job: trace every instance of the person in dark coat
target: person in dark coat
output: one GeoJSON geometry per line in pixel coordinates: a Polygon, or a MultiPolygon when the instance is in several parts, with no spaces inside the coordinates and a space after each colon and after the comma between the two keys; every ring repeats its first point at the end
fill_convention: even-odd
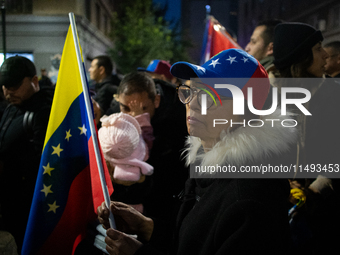
{"type": "MultiPolygon", "coordinates": [[[[230,254],[289,254],[290,239],[286,205],[289,194],[289,184],[287,179],[261,179],[262,175],[258,174],[242,173],[244,169],[266,165],[277,166],[291,164],[290,153],[296,142],[297,134],[295,127],[285,127],[264,122],[265,118],[282,120],[286,118],[276,110],[270,115],[262,117],[254,114],[247,109],[243,115],[234,115],[234,95],[227,89],[210,88],[216,80],[208,80],[203,78],[230,77],[261,78],[264,83],[252,83],[254,108],[261,110],[267,97],[270,86],[267,73],[257,60],[242,50],[230,49],[218,54],[201,66],[183,62],[174,63],[171,70],[172,74],[181,79],[200,78],[190,82],[190,86],[182,85],[178,87],[179,99],[186,105],[187,115],[187,125],[190,135],[187,141],[186,161],[190,166],[191,179],[187,181],[181,207],[178,214],[171,254],[193,254],[197,255],[230,254]],[[246,124],[252,119],[263,120],[263,125],[252,127],[246,124]],[[222,125],[213,125],[214,120],[223,118],[229,120],[222,125]],[[210,171],[214,165],[224,169],[235,169],[232,171],[210,171]],[[204,103],[203,98],[215,92],[214,100],[209,99],[204,103]],[[206,115],[201,113],[203,105],[206,109],[206,115]]],[[[159,247],[173,241],[164,237],[169,229],[163,229],[157,219],[145,217],[122,203],[111,202],[111,210],[115,217],[118,230],[108,229],[106,239],[108,254],[159,254],[159,247]],[[124,233],[138,235],[137,241],[124,233]]],[[[99,221],[108,228],[108,210],[103,203],[98,209],[99,221]]],[[[241,90],[248,82],[241,82],[236,85],[241,90]]],[[[224,83],[229,84],[225,78],[224,83]]]]}
{"type": "Polygon", "coordinates": [[[102,115],[104,115],[110,106],[113,96],[117,92],[117,88],[120,82],[120,80],[117,76],[112,74],[113,69],[113,65],[110,58],[106,55],[102,55],[96,57],[92,60],[91,65],[88,71],[89,71],[90,75],[90,79],[95,82],[94,88],[95,92],[93,99],[99,104],[102,115]]]}
{"type": "Polygon", "coordinates": [[[340,93],[340,87],[336,79],[329,78],[324,79],[328,55],[322,46],[323,37],[321,32],[308,24],[293,22],[287,22],[277,26],[275,30],[274,49],[275,65],[280,73],[280,83],[286,86],[301,87],[310,91],[311,99],[303,106],[312,114],[307,116],[300,112],[296,112],[300,136],[298,141],[297,166],[307,170],[297,173],[296,180],[300,185],[306,196],[306,203],[296,211],[292,220],[296,237],[294,247],[298,254],[329,254],[338,248],[337,241],[340,237],[338,232],[332,230],[340,228],[340,220],[338,216],[340,212],[339,174],[340,158],[340,133],[338,129],[340,125],[340,120],[337,116],[340,108],[338,97],[340,93]],[[301,233],[310,233],[307,237],[301,233]],[[298,228],[304,224],[304,228],[298,228]]]}
{"type": "Polygon", "coordinates": [[[42,68],[41,71],[41,77],[39,79],[39,84],[40,88],[50,87],[54,85],[53,84],[51,80],[48,76],[47,72],[45,68],[42,68]]]}
{"type": "Polygon", "coordinates": [[[0,80],[5,97],[9,104],[5,110],[0,123],[0,195],[1,211],[5,230],[10,232],[14,237],[20,251],[21,248],[27,223],[42,151],[46,131],[53,97],[53,88],[40,89],[35,67],[31,61],[24,57],[16,56],[7,59],[0,68],[0,80]],[[21,208],[16,211],[15,208],[21,208]]]}

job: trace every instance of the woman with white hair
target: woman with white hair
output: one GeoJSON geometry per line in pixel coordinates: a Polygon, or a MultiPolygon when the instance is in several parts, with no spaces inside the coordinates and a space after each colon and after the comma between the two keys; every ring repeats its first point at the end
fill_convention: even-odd
{"type": "MultiPolygon", "coordinates": [[[[190,165],[191,177],[186,184],[182,205],[178,213],[177,222],[171,254],[286,254],[290,246],[289,228],[287,217],[287,200],[289,196],[289,184],[287,179],[269,179],[276,177],[283,177],[276,173],[267,175],[245,172],[250,169],[261,169],[262,166],[280,167],[289,165],[291,146],[296,143],[296,134],[294,126],[286,116],[281,116],[279,110],[265,116],[259,116],[269,91],[269,83],[267,73],[258,61],[242,50],[230,49],[218,54],[201,66],[183,62],[175,63],[171,69],[173,75],[182,79],[199,78],[191,82],[191,86],[183,85],[178,87],[179,98],[186,105],[187,115],[187,123],[189,134],[186,162],[190,165]],[[244,107],[240,92],[249,100],[251,95],[253,108],[244,107]],[[228,89],[214,85],[217,84],[231,85],[228,89]]],[[[171,229],[161,229],[157,219],[147,218],[122,203],[111,203],[111,211],[116,216],[118,230],[107,229],[107,251],[111,254],[159,254],[156,248],[162,246],[160,239],[171,229]],[[134,239],[124,233],[137,234],[138,240],[134,239]]],[[[108,229],[108,210],[104,204],[98,208],[99,221],[108,229]]]]}

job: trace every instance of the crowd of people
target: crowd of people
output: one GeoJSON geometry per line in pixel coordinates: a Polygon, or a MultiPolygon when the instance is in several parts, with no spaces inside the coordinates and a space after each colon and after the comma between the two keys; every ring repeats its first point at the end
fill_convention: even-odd
{"type": "MultiPolygon", "coordinates": [[[[88,240],[75,252],[81,255],[84,251],[99,254],[145,254],[328,254],[337,250],[338,230],[340,226],[339,168],[340,140],[338,111],[340,107],[340,80],[340,40],[322,45],[323,37],[321,32],[308,24],[268,19],[257,24],[245,49],[227,49],[214,56],[201,66],[186,62],[171,63],[157,59],[151,60],[150,64],[119,77],[112,74],[113,66],[110,56],[102,55],[94,58],[88,70],[93,84],[90,88],[99,138],[114,189],[109,210],[104,202],[98,209],[98,223],[106,229],[105,247],[97,247],[88,240]],[[193,177],[191,173],[195,167],[206,168],[212,165],[240,169],[244,166],[260,166],[269,164],[273,166],[292,165],[303,168],[312,165],[339,167],[329,175],[326,170],[317,175],[308,176],[297,173],[289,178],[265,178],[204,173],[193,177]],[[310,97],[302,104],[288,104],[286,116],[279,111],[287,88],[304,88],[310,97]],[[249,95],[243,103],[244,114],[235,114],[236,108],[240,106],[235,90],[251,94],[254,110],[249,109],[249,95]],[[227,84],[230,78],[234,79],[233,90],[215,86],[216,78],[227,84]],[[109,211],[114,215],[117,229],[109,228],[109,211]],[[258,126],[244,125],[255,119],[264,124],[258,126]],[[289,118],[288,126],[272,124],[268,119],[283,123],[289,118]],[[260,110],[274,109],[270,115],[261,116],[260,110]],[[215,120],[228,120],[222,125],[215,125],[215,120]]],[[[53,89],[44,73],[39,82],[34,63],[23,57],[16,56],[7,59],[0,68],[1,96],[0,147],[0,231],[12,234],[19,252],[22,245],[31,203],[53,96],[53,89]],[[16,210],[18,197],[21,201],[20,210],[16,210]]],[[[287,98],[301,100],[301,93],[290,93],[287,98]]]]}

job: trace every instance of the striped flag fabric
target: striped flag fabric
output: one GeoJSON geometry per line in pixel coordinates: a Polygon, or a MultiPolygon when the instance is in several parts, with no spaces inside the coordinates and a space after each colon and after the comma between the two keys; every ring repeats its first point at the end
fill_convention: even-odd
{"type": "Polygon", "coordinates": [[[232,37],[226,30],[214,17],[210,15],[207,20],[204,35],[203,44],[202,48],[201,55],[200,65],[202,65],[212,57],[224,50],[232,48],[242,49],[232,37]]]}
{"type": "MultiPolygon", "coordinates": [[[[97,166],[96,158],[94,153],[93,136],[90,131],[89,122],[95,120],[88,119],[85,104],[85,100],[76,53],[76,47],[70,25],[64,47],[48,126],[45,140],[28,223],[22,250],[22,255],[35,254],[73,254],[77,246],[85,237],[88,223],[96,219],[96,209],[104,200],[103,192],[97,166]]],[[[110,195],[113,191],[112,185],[104,160],[103,162],[104,173],[110,195]]],[[[102,161],[104,159],[101,152],[102,161]]]]}

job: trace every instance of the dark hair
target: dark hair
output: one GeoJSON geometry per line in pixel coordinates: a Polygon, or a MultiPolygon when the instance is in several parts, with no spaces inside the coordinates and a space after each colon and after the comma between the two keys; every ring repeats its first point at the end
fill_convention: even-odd
{"type": "Polygon", "coordinates": [[[294,63],[290,66],[279,70],[281,79],[282,78],[308,78],[315,77],[306,70],[312,65],[313,61],[313,52],[311,51],[309,51],[305,57],[295,63],[294,63]]]}
{"type": "Polygon", "coordinates": [[[149,75],[144,72],[133,72],[124,76],[124,77],[120,83],[120,84],[117,91],[118,96],[121,94],[131,95],[135,93],[139,93],[146,92],[148,93],[148,97],[154,102],[157,93],[155,84],[153,80],[149,75]]]}
{"type": "MultiPolygon", "coordinates": [[[[279,68],[280,78],[311,78],[315,77],[307,71],[308,67],[310,67],[313,62],[313,54],[311,50],[305,57],[290,66],[280,69],[279,68]]],[[[282,87],[300,87],[308,89],[311,89],[309,82],[305,82],[300,79],[277,79],[276,82],[276,86],[281,90],[282,87]]],[[[299,98],[299,95],[297,93],[293,93],[289,96],[292,98],[299,98]]],[[[298,112],[296,108],[292,107],[290,111],[294,112],[298,112]]]]}
{"type": "Polygon", "coordinates": [[[277,25],[282,23],[284,21],[277,19],[270,19],[272,20],[267,20],[261,21],[257,24],[257,28],[259,26],[265,26],[265,29],[262,34],[262,37],[264,41],[266,47],[270,42],[274,42],[274,32],[275,28],[277,25]]]}
{"type": "Polygon", "coordinates": [[[340,53],[340,41],[335,41],[328,43],[323,46],[323,48],[332,48],[338,53],[340,53]]]}
{"type": "Polygon", "coordinates": [[[101,66],[103,66],[105,70],[106,75],[108,76],[112,74],[113,66],[111,60],[108,56],[104,55],[100,55],[102,56],[98,56],[93,59],[97,59],[98,62],[97,63],[98,69],[101,66]]]}

